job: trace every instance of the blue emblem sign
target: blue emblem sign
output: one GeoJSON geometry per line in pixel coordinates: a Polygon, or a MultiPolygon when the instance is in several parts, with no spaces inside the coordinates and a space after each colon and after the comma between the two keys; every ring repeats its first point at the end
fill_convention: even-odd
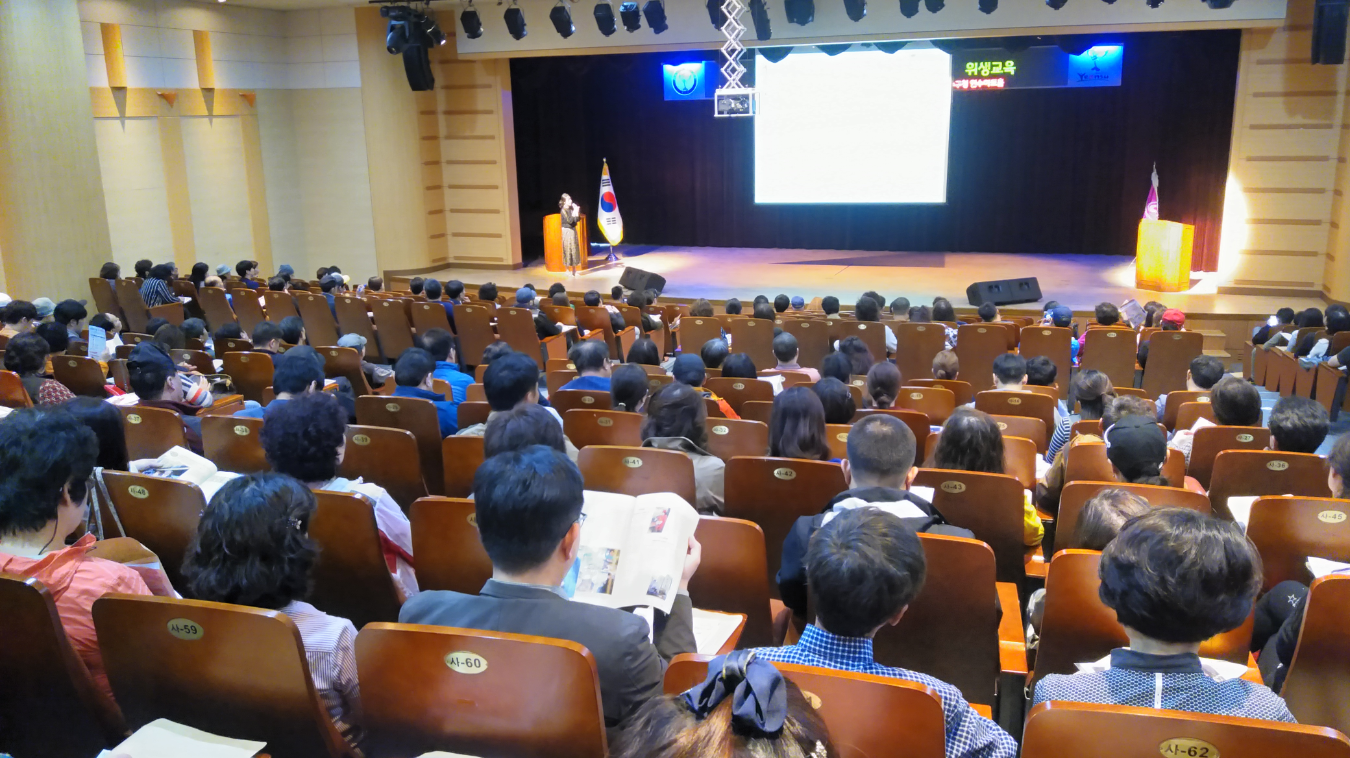
{"type": "Polygon", "coordinates": [[[664,100],[697,100],[710,99],[712,95],[708,80],[707,62],[702,61],[675,65],[663,64],[664,100]]]}

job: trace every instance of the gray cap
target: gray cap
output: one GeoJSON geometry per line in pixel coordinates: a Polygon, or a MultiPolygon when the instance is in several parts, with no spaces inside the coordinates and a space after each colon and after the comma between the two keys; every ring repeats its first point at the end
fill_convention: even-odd
{"type": "Polygon", "coordinates": [[[363,336],[357,333],[347,333],[338,339],[338,346],[340,347],[361,349],[365,347],[367,343],[367,339],[363,336]]]}
{"type": "Polygon", "coordinates": [[[50,317],[53,313],[55,308],[55,304],[50,298],[42,297],[34,300],[32,303],[36,310],[39,317],[44,318],[50,317]]]}
{"type": "Polygon", "coordinates": [[[216,267],[215,271],[216,275],[223,277],[229,276],[232,270],[227,264],[221,264],[216,267]]]}

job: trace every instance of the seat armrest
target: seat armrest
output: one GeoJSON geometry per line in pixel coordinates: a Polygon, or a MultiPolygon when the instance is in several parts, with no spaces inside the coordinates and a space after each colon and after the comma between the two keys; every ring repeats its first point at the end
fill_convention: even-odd
{"type": "Polygon", "coordinates": [[[1000,667],[1003,672],[1025,676],[1028,672],[1026,643],[1020,602],[1016,584],[1000,581],[996,586],[996,592],[1002,611],[1002,617],[999,624],[999,639],[1000,667]]]}

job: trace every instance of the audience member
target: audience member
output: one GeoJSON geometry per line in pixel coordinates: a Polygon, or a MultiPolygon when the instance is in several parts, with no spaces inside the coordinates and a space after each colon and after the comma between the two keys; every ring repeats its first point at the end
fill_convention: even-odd
{"type": "MultiPolygon", "coordinates": [[[[409,282],[409,287],[410,293],[414,296],[421,296],[423,292],[425,280],[421,277],[414,277],[409,282]]],[[[320,279],[327,274],[327,270],[321,270],[320,279]]],[[[480,289],[480,295],[482,290],[480,289]]],[[[495,284],[494,287],[495,294],[495,284]]]]}
{"type": "Polygon", "coordinates": [[[896,297],[890,304],[889,308],[890,312],[896,321],[901,322],[908,322],[911,305],[909,299],[904,297],[896,297]]]}
{"type": "MultiPolygon", "coordinates": [[[[1187,390],[1193,392],[1210,390],[1226,375],[1223,363],[1217,356],[1200,355],[1191,361],[1186,377],[1187,390]]],[[[1157,398],[1157,419],[1162,420],[1165,416],[1168,393],[1164,393],[1157,398]]]]}
{"type": "Polygon", "coordinates": [[[153,336],[153,340],[169,351],[186,349],[186,336],[181,327],[170,323],[166,323],[158,328],[153,336]]]}
{"type": "Polygon", "coordinates": [[[268,291],[279,292],[284,292],[289,291],[290,287],[288,280],[280,276],[273,276],[267,280],[267,287],[268,291]]]}
{"type": "Polygon", "coordinates": [[[821,307],[826,319],[833,320],[837,320],[841,318],[839,312],[840,306],[840,302],[836,296],[825,296],[821,302],[821,307]]]}
{"type": "MultiPolygon", "coordinates": [[[[974,409],[959,408],[945,422],[935,453],[933,468],[984,473],[1005,474],[1004,442],[998,424],[987,414],[974,409]]],[[[1030,492],[1024,490],[1024,541],[1027,546],[1039,545],[1044,537],[1044,530],[1030,492]]]]}
{"type": "Polygon", "coordinates": [[[806,302],[804,298],[800,296],[793,296],[790,301],[790,306],[793,311],[801,311],[805,310],[806,302]]]}
{"type": "Polygon", "coordinates": [[[145,334],[152,337],[162,326],[169,324],[168,320],[162,317],[155,317],[147,320],[145,334]]]}
{"type": "Polygon", "coordinates": [[[610,293],[611,295],[611,300],[617,303],[622,301],[624,298],[624,288],[619,285],[614,285],[611,289],[610,293]]]}
{"type": "Polygon", "coordinates": [[[120,276],[120,266],[112,262],[105,262],[100,269],[99,277],[106,280],[117,280],[120,276]]]}
{"type": "Polygon", "coordinates": [[[153,262],[147,259],[139,259],[133,266],[135,277],[145,280],[149,277],[150,270],[153,268],[153,262]]]}
{"type": "Polygon", "coordinates": [[[953,307],[948,299],[940,297],[935,299],[932,306],[931,315],[933,321],[949,324],[959,324],[953,307]]]}
{"type": "Polygon", "coordinates": [[[695,649],[688,584],[700,562],[701,548],[691,537],[682,577],[671,613],[663,618],[658,610],[652,643],[647,622],[626,611],[567,601],[561,590],[562,581],[576,561],[579,551],[584,484],[576,466],[558,451],[539,445],[487,458],[474,477],[474,496],[478,531],[483,546],[493,564],[493,576],[476,596],[440,590],[423,593],[402,606],[400,623],[425,624],[532,635],[574,641],[593,653],[606,723],[612,727],[624,721],[646,701],[661,696],[663,675],[669,658],[695,649]]]}
{"type": "Polygon", "coordinates": [[[201,419],[197,415],[202,405],[209,405],[210,393],[202,380],[193,380],[179,374],[171,358],[160,345],[152,341],[138,343],[131,352],[127,364],[130,388],[138,397],[138,405],[169,410],[177,414],[182,422],[185,440],[193,453],[202,454],[201,419]]]}
{"type": "Polygon", "coordinates": [[[958,380],[960,369],[959,359],[956,353],[950,350],[942,350],[935,355],[932,364],[932,372],[935,379],[940,380],[958,380]]]}
{"type": "MultiPolygon", "coordinates": [[[[213,357],[221,358],[226,350],[227,343],[232,340],[247,340],[248,338],[242,330],[241,326],[236,322],[226,322],[216,329],[212,336],[213,357]]],[[[117,342],[121,343],[120,336],[117,342]]]]}
{"type": "Polygon", "coordinates": [[[994,389],[1001,391],[1023,391],[1027,380],[1027,361],[1015,353],[1004,353],[997,356],[992,363],[994,389]]]}
{"type": "Polygon", "coordinates": [[[645,409],[645,403],[649,390],[647,373],[639,366],[630,362],[613,368],[610,380],[611,406],[613,410],[640,413],[645,409]]]}
{"type": "Polygon", "coordinates": [[[38,315],[40,323],[49,323],[52,321],[55,309],[55,302],[49,298],[45,297],[39,297],[32,301],[38,315]]]}
{"type": "Polygon", "coordinates": [[[282,339],[285,344],[293,345],[306,344],[306,335],[302,318],[298,316],[289,316],[282,319],[279,324],[282,334],[282,339]]]}
{"type": "Polygon", "coordinates": [[[63,325],[53,322],[44,322],[35,327],[32,336],[40,337],[48,344],[48,355],[59,355],[65,352],[68,348],[70,340],[68,333],[63,325]]]}
{"type": "Polygon", "coordinates": [[[441,437],[453,436],[458,430],[458,402],[432,390],[436,365],[430,353],[423,349],[414,347],[405,350],[394,365],[396,386],[393,396],[429,400],[435,408],[441,437]]]}
{"type": "Polygon", "coordinates": [[[720,369],[723,362],[729,354],[729,345],[725,339],[715,338],[706,341],[700,350],[699,355],[706,368],[720,369]]]}
{"type": "Polygon", "coordinates": [[[1261,425],[1263,411],[1259,391],[1249,382],[1234,376],[1226,376],[1211,388],[1210,403],[1215,419],[1214,423],[1201,416],[1190,429],[1177,430],[1168,446],[1183,452],[1189,465],[1195,432],[1203,428],[1216,425],[1254,427],[1261,425]]]}
{"type": "MultiPolygon", "coordinates": [[[[855,306],[855,316],[859,322],[880,322],[880,309],[885,304],[865,295],[863,299],[861,297],[855,306]]],[[[894,331],[883,326],[881,330],[885,338],[885,349],[888,356],[894,354],[897,348],[897,339],[894,331]]]]}
{"type": "MultiPolygon", "coordinates": [[[[758,379],[758,372],[753,360],[748,353],[733,353],[722,362],[722,377],[733,378],[758,379]]],[[[777,377],[780,382],[782,377],[777,377]]]]}
{"type": "Polygon", "coordinates": [[[56,305],[53,315],[55,323],[61,325],[68,335],[69,340],[82,340],[81,331],[84,326],[84,322],[89,315],[85,305],[79,301],[67,299],[56,305]]]}
{"type": "Polygon", "coordinates": [[[257,280],[259,273],[259,262],[251,260],[242,260],[237,263],[235,269],[242,283],[253,290],[257,290],[261,284],[257,280]]]}
{"type": "MultiPolygon", "coordinates": [[[[383,387],[388,380],[393,377],[393,370],[386,365],[372,363],[366,360],[367,339],[354,331],[343,335],[338,340],[338,347],[349,348],[356,350],[361,363],[362,371],[369,386],[374,389],[383,387]]],[[[432,331],[444,331],[442,330],[429,330],[427,335],[423,335],[423,341],[425,345],[431,341],[428,337],[432,331]]],[[[433,358],[437,355],[429,347],[427,352],[432,352],[433,358]]],[[[439,367],[440,361],[436,363],[439,367]]]]}
{"type": "Polygon", "coordinates": [[[532,288],[524,287],[517,290],[515,303],[516,307],[529,309],[533,320],[538,339],[542,340],[562,333],[561,327],[540,311],[537,302],[537,293],[532,288]]]}
{"type": "Polygon", "coordinates": [[[626,362],[644,365],[659,366],[661,362],[661,350],[649,336],[643,335],[633,343],[626,358],[626,362]]]}
{"type": "Polygon", "coordinates": [[[560,292],[550,296],[550,301],[552,305],[560,307],[570,308],[572,307],[570,299],[566,292],[560,292]]]}
{"type": "Polygon", "coordinates": [[[460,370],[454,335],[442,329],[432,328],[422,334],[422,345],[436,364],[432,374],[433,378],[447,382],[451,388],[451,400],[456,403],[464,402],[467,398],[467,387],[474,382],[473,376],[460,370]]]}
{"type": "MultiPolygon", "coordinates": [[[[1105,409],[1106,403],[1115,397],[1115,390],[1108,375],[1094,369],[1085,369],[1079,371],[1070,382],[1070,394],[1079,404],[1079,421],[1100,420],[1105,409]]],[[[1066,416],[1056,430],[1048,445],[1048,449],[1045,460],[1054,461],[1060,450],[1066,446],[1072,437],[1073,419],[1066,416]]]]}
{"type": "MultiPolygon", "coordinates": [[[[490,407],[489,422],[495,413],[510,410],[525,404],[540,404],[538,364],[530,356],[513,351],[505,343],[497,342],[485,349],[484,360],[488,367],[484,374],[484,391],[490,407]]],[[[479,423],[462,429],[456,434],[464,436],[484,436],[486,423],[479,423]]],[[[579,453],[569,440],[566,444],[567,455],[575,461],[579,453]]],[[[563,427],[562,419],[555,409],[545,406],[546,410],[554,417],[559,427],[563,427]]]]}
{"type": "Polygon", "coordinates": [[[253,352],[265,354],[274,362],[281,353],[285,340],[282,328],[278,324],[265,320],[256,325],[252,334],[253,352]]]}
{"type": "Polygon", "coordinates": [[[1315,454],[1323,443],[1329,431],[1329,414],[1323,406],[1312,399],[1295,395],[1283,398],[1276,402],[1269,417],[1268,426],[1271,433],[1270,449],[1286,452],[1315,454]]]}
{"type": "Polygon", "coordinates": [[[465,287],[462,281],[458,280],[450,280],[445,283],[444,288],[444,296],[452,303],[457,305],[467,302],[465,294],[465,287]]]}
{"type": "Polygon", "coordinates": [[[1121,488],[1111,487],[1101,490],[1083,505],[1069,541],[1069,549],[1101,551],[1117,536],[1125,524],[1131,519],[1149,512],[1150,504],[1146,499],[1121,488]]]}
{"type": "Polygon", "coordinates": [[[310,346],[299,346],[275,358],[272,386],[276,396],[267,407],[260,406],[239,411],[236,416],[255,418],[266,418],[266,413],[290,401],[301,394],[320,391],[324,385],[325,377],[322,360],[310,346]]]}
{"type": "Polygon", "coordinates": [[[384,280],[378,276],[370,276],[366,285],[366,291],[373,292],[379,292],[383,290],[384,286],[384,280]]]}
{"type": "Polygon", "coordinates": [[[577,343],[571,350],[568,356],[577,373],[577,377],[564,384],[560,389],[565,390],[577,390],[607,392],[611,391],[611,367],[608,347],[604,342],[595,340],[586,340],[577,343]]]}
{"type": "Polygon", "coordinates": [[[675,383],[682,384],[692,387],[701,397],[713,400],[726,418],[739,419],[739,415],[732,408],[729,403],[712,392],[703,387],[703,383],[706,377],[706,370],[700,357],[689,354],[680,354],[672,366],[671,372],[675,383]]]}
{"type": "MultiPolygon", "coordinates": [[[[908,321],[914,323],[930,323],[933,321],[930,308],[927,306],[912,306],[908,312],[908,321]]],[[[950,350],[952,346],[947,344],[946,348],[950,350]]]]}
{"type": "Polygon", "coordinates": [[[977,310],[977,314],[983,323],[992,323],[1000,320],[1000,315],[997,306],[991,302],[986,302],[981,304],[977,310]]]}
{"type": "Polygon", "coordinates": [[[774,298],[773,305],[774,310],[778,313],[786,312],[791,306],[791,299],[785,294],[779,294],[774,298]]]}
{"type": "Polygon", "coordinates": [[[836,351],[849,359],[851,376],[865,376],[874,364],[876,360],[870,350],[861,338],[855,335],[844,338],[836,346],[836,351]]]}
{"type": "MultiPolygon", "coordinates": [[[[696,387],[679,380],[677,360],[677,380],[658,389],[649,397],[641,430],[642,446],[683,452],[693,463],[697,500],[694,505],[700,513],[720,515],[724,506],[724,462],[707,451],[706,408],[703,397],[696,387]]],[[[696,356],[680,356],[693,359],[697,360],[696,356]]]]}
{"type": "Polygon", "coordinates": [[[866,376],[866,392],[864,398],[864,407],[879,409],[891,409],[899,395],[902,384],[901,376],[898,368],[887,360],[874,364],[866,376]]]}
{"type": "Polygon", "coordinates": [[[799,347],[796,337],[785,331],[775,336],[772,344],[775,357],[777,361],[776,370],[783,371],[794,371],[806,374],[810,382],[820,382],[820,373],[814,368],[801,366],[799,362],[799,347]]]}
{"type": "Polygon", "coordinates": [[[175,275],[175,265],[168,263],[164,263],[153,266],[140,288],[140,294],[147,308],[152,308],[163,305],[179,303],[178,297],[172,291],[171,282],[175,275]]]}
{"type": "Polygon", "coordinates": [[[688,315],[695,317],[713,317],[714,313],[711,303],[707,300],[703,298],[698,298],[689,307],[688,315]]]}
{"type": "Polygon", "coordinates": [[[849,357],[840,351],[827,354],[822,360],[820,372],[823,380],[827,378],[834,378],[847,385],[852,383],[853,364],[849,357]]]}
{"type": "Polygon", "coordinates": [[[1281,333],[1294,324],[1296,315],[1294,310],[1288,307],[1284,307],[1277,310],[1274,316],[1277,323],[1273,326],[1267,322],[1254,330],[1252,340],[1254,346],[1264,345],[1274,334],[1281,333]]]}
{"type": "Polygon", "coordinates": [[[423,295],[427,301],[440,304],[445,312],[448,323],[453,330],[455,328],[454,311],[454,303],[450,302],[442,301],[443,289],[441,284],[438,280],[432,279],[425,279],[423,286],[423,295]]]}
{"type": "Polygon", "coordinates": [[[742,305],[739,299],[735,298],[731,298],[724,303],[724,311],[726,315],[741,315],[742,309],[742,305]]]}
{"type": "Polygon", "coordinates": [[[536,404],[525,404],[508,411],[494,414],[487,423],[483,437],[484,460],[503,453],[523,450],[533,445],[544,445],[566,454],[566,441],[563,431],[547,408],[536,404]]]}
{"type": "Polygon", "coordinates": [[[824,408],[818,396],[807,387],[794,387],[784,391],[774,399],[769,430],[769,455],[775,457],[828,461],[832,459],[826,431],[824,408]]]}
{"type": "MultiPolygon", "coordinates": [[[[1074,328],[1073,319],[1073,310],[1065,306],[1056,304],[1053,308],[1047,306],[1045,324],[1051,326],[1063,328],[1074,328]]],[[[1070,336],[1071,358],[1076,364],[1078,359],[1080,344],[1078,338],[1070,336]]]]}
{"type": "Polygon", "coordinates": [[[491,301],[495,303],[498,296],[498,289],[496,284],[491,281],[480,286],[478,292],[478,300],[483,301],[491,301]]]}
{"type": "Polygon", "coordinates": [[[849,386],[835,377],[827,377],[813,384],[812,389],[820,399],[824,410],[826,424],[851,424],[857,409],[857,405],[849,386]]]}
{"type": "Polygon", "coordinates": [[[197,342],[188,344],[188,349],[209,349],[210,343],[210,339],[205,320],[198,318],[189,318],[184,320],[181,326],[185,340],[196,340],[197,342]]]}
{"type": "Polygon", "coordinates": [[[1145,415],[1131,415],[1120,419],[1104,431],[1104,440],[1107,445],[1107,456],[1111,463],[1117,480],[1126,483],[1171,486],[1170,482],[1162,476],[1162,468],[1167,456],[1167,442],[1164,434],[1154,419],[1145,415]]]}
{"type": "MultiPolygon", "coordinates": [[[[100,468],[115,471],[128,471],[130,462],[122,416],[115,406],[101,399],[81,396],[68,401],[60,406],[60,410],[65,411],[94,432],[98,439],[98,456],[95,465],[100,468]]],[[[94,518],[101,519],[101,513],[94,518]]],[[[92,494],[97,499],[98,492],[92,494]]]]}
{"type": "Polygon", "coordinates": [[[752,311],[753,318],[761,320],[774,321],[776,317],[775,311],[772,305],[767,302],[763,302],[754,304],[752,311]]]}
{"type": "Polygon", "coordinates": [[[99,313],[90,318],[88,327],[104,329],[105,335],[105,348],[101,355],[89,355],[89,357],[105,363],[115,357],[117,347],[123,344],[120,336],[123,328],[120,319],[114,315],[106,313],[99,313]]]}

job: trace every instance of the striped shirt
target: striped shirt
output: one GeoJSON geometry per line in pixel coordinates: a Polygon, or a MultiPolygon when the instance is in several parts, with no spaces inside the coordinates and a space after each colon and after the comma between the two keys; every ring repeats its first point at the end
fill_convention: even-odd
{"type": "Polygon", "coordinates": [[[360,700],[354,645],[357,634],[355,627],[349,620],[329,615],[304,602],[294,601],[279,610],[294,622],[298,629],[304,645],[307,662],[318,696],[340,734],[355,748],[364,736],[359,724],[360,700]]]}
{"type": "Polygon", "coordinates": [[[168,283],[160,279],[152,278],[147,278],[143,283],[140,289],[140,294],[147,308],[168,304],[172,304],[180,302],[173,292],[168,283]]]}

